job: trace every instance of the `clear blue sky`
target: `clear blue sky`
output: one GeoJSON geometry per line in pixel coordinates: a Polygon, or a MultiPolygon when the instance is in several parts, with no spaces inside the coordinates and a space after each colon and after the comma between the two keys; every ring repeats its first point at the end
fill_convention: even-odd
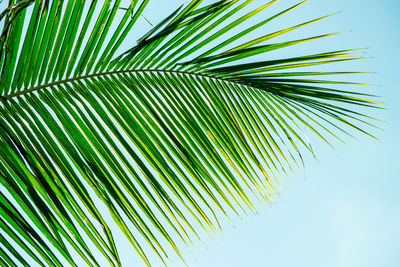
{"type": "MultiPolygon", "coordinates": [[[[395,0],[310,0],[301,7],[281,19],[283,25],[293,25],[304,19],[317,17],[339,11],[343,12],[299,31],[299,34],[310,34],[315,32],[348,31],[336,37],[324,40],[320,44],[329,47],[369,47],[366,55],[374,58],[357,63],[357,70],[377,72],[376,74],[364,76],[363,80],[380,85],[372,89],[386,104],[387,110],[375,114],[387,122],[380,125],[385,131],[376,131],[379,141],[359,135],[357,140],[349,140],[348,146],[338,144],[335,151],[318,141],[313,144],[318,154],[319,162],[308,159],[304,173],[292,178],[281,191],[281,195],[274,204],[261,210],[260,215],[251,215],[241,220],[235,220],[235,228],[226,224],[224,235],[214,240],[205,240],[206,246],[200,245],[193,255],[187,258],[190,267],[262,267],[266,266],[283,267],[395,267],[400,266],[400,107],[400,91],[398,79],[400,75],[400,16],[400,2],[395,0]]],[[[285,7],[298,2],[290,0],[278,1],[277,6],[285,7]]],[[[318,44],[309,43],[311,49],[321,49],[318,44]]],[[[177,261],[172,267],[185,266],[177,261]]]]}
{"type": "MultiPolygon", "coordinates": [[[[340,35],[326,40],[308,44],[296,50],[299,55],[309,52],[352,48],[369,47],[365,54],[374,58],[355,63],[345,70],[377,72],[361,77],[363,81],[380,85],[369,89],[371,93],[379,94],[387,109],[372,114],[387,122],[377,124],[385,130],[373,132],[378,136],[379,142],[362,135],[357,135],[358,140],[346,139],[348,146],[337,143],[336,151],[314,138],[313,145],[318,157],[318,162],[308,157],[304,172],[291,178],[280,190],[281,194],[274,203],[261,209],[259,215],[249,215],[242,220],[234,218],[235,227],[223,221],[224,234],[213,239],[203,238],[204,245],[197,243],[194,251],[184,250],[187,262],[192,267],[262,267],[266,266],[281,267],[291,266],[302,267],[400,267],[400,146],[399,136],[400,128],[400,92],[397,80],[399,76],[400,20],[400,2],[395,0],[311,0],[302,6],[281,18],[282,27],[294,25],[305,21],[339,11],[343,12],[290,35],[294,39],[300,36],[340,31],[345,31],[340,35]]],[[[186,2],[182,0],[153,0],[154,4],[144,14],[148,20],[154,24],[168,14],[180,4],[186,2]]],[[[124,238],[119,239],[116,234],[117,242],[125,266],[144,266],[138,257],[124,238]]],[[[272,10],[281,10],[298,2],[293,0],[280,0],[272,10]]],[[[181,267],[186,266],[175,257],[171,267],[181,267]]]]}
{"type": "MultiPolygon", "coordinates": [[[[379,142],[362,135],[357,135],[358,140],[346,139],[348,146],[337,143],[336,152],[315,138],[312,143],[318,155],[318,162],[310,158],[306,161],[306,171],[293,178],[280,190],[281,194],[274,204],[260,209],[259,215],[249,215],[242,220],[234,218],[235,228],[226,222],[223,226],[224,234],[214,239],[204,238],[205,246],[198,243],[194,252],[185,251],[187,261],[190,267],[262,267],[266,266],[283,267],[400,267],[400,134],[400,106],[398,102],[400,98],[399,84],[396,79],[400,76],[398,65],[400,42],[400,2],[395,0],[310,0],[302,6],[281,18],[273,27],[282,27],[295,25],[304,21],[340,11],[338,14],[288,35],[291,39],[323,33],[343,31],[344,33],[332,38],[308,44],[298,48],[294,53],[303,54],[308,52],[367,47],[366,55],[373,58],[330,68],[338,71],[343,66],[348,70],[377,72],[359,77],[361,81],[380,85],[373,88],[364,88],[382,97],[387,109],[373,114],[386,122],[378,125],[385,130],[373,132],[378,136],[379,142]]],[[[157,1],[151,11],[147,10],[145,16],[152,22],[156,21],[185,1],[173,0],[168,5],[163,1],[157,1]]],[[[282,0],[272,6],[270,14],[275,10],[282,10],[300,1],[282,0]]],[[[177,259],[169,266],[176,267],[186,266],[177,259]]]]}

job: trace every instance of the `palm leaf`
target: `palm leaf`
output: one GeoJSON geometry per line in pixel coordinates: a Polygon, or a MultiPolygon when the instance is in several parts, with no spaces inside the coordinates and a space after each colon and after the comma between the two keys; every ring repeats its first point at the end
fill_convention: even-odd
{"type": "Polygon", "coordinates": [[[255,201],[266,202],[272,201],[285,177],[302,165],[304,150],[314,155],[312,147],[303,134],[304,126],[331,145],[331,137],[341,140],[339,134],[350,134],[351,128],[369,134],[363,127],[372,125],[373,118],[355,110],[354,106],[377,107],[382,104],[365,93],[333,88],[330,84],[349,84],[345,82],[319,80],[313,76],[352,74],[356,72],[295,71],[300,68],[360,59],[358,50],[344,50],[280,59],[268,59],[268,52],[333,35],[329,34],[282,42],[273,42],[274,38],[324,18],[313,20],[250,40],[246,39],[248,35],[297,7],[300,3],[250,26],[246,22],[276,2],[255,1],[259,7],[253,7],[253,1],[217,1],[205,4],[200,1],[192,1],[180,7],[141,38],[134,47],[118,55],[123,42],[140,24],[140,19],[149,1],[145,0],[126,3],[119,1],[57,1],[9,0],[9,7],[0,14],[3,24],[0,42],[0,117],[1,241],[0,260],[7,265],[26,265],[33,261],[42,266],[62,266],[64,261],[75,267],[77,254],[90,266],[100,266],[106,259],[112,267],[121,265],[113,233],[101,207],[106,207],[110,216],[146,264],[150,265],[149,248],[163,263],[172,249],[183,259],[178,244],[189,244],[201,235],[199,231],[211,233],[219,231],[221,217],[239,216],[255,210],[255,201]]]}

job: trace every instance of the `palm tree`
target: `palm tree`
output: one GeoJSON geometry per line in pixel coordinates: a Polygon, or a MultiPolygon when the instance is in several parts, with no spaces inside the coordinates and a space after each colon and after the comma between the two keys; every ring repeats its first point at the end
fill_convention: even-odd
{"type": "Polygon", "coordinates": [[[0,168],[1,184],[0,221],[1,233],[0,262],[5,266],[28,265],[33,262],[42,266],[62,266],[65,262],[76,267],[75,257],[79,256],[90,266],[103,266],[106,259],[112,267],[121,265],[114,236],[117,229],[110,228],[110,224],[116,224],[146,265],[152,264],[148,253],[164,261],[172,249],[183,259],[178,244],[189,244],[204,232],[219,232],[219,220],[255,210],[255,202],[270,202],[278,193],[277,189],[286,176],[303,164],[302,153],[314,153],[301,131],[306,127],[330,145],[332,137],[338,139],[352,128],[368,134],[363,128],[371,123],[372,118],[357,111],[353,107],[378,107],[381,103],[371,100],[371,95],[333,88],[332,84],[353,84],[314,78],[319,75],[351,74],[357,72],[295,71],[300,68],[359,59],[359,50],[343,50],[272,59],[268,52],[332,35],[328,34],[290,41],[274,42],[274,38],[324,18],[320,18],[249,40],[248,35],[297,7],[302,2],[251,25],[247,21],[278,1],[226,0],[207,2],[193,0],[180,7],[141,37],[131,49],[120,53],[121,46],[138,28],[149,0],[116,1],[9,0],[8,8],[1,13],[2,26],[0,44],[0,168]]]}

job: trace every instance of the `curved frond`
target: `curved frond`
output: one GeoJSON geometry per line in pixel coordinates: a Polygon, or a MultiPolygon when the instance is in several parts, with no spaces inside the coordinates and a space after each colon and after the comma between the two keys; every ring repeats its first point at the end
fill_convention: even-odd
{"type": "Polygon", "coordinates": [[[302,2],[253,24],[247,23],[278,1],[225,0],[203,3],[197,0],[185,4],[155,26],[127,51],[120,53],[121,46],[138,25],[149,0],[133,1],[107,0],[103,1],[11,0],[8,8],[1,13],[2,27],[0,43],[0,175],[2,184],[0,194],[1,262],[7,265],[27,265],[27,261],[33,261],[42,266],[63,266],[64,261],[75,267],[77,254],[90,266],[102,266],[106,259],[112,267],[121,265],[110,221],[116,224],[146,264],[151,265],[149,254],[157,255],[163,263],[172,250],[183,259],[179,243],[188,245],[204,231],[211,234],[220,230],[219,220],[256,210],[256,202],[272,202],[285,178],[303,165],[303,153],[315,154],[303,131],[307,128],[331,146],[332,138],[341,141],[341,135],[350,133],[352,129],[369,134],[365,128],[373,126],[373,118],[357,111],[356,106],[377,108],[382,104],[366,93],[337,89],[351,82],[323,80],[317,77],[358,73],[354,72],[316,71],[307,67],[360,59],[358,50],[351,49],[276,59],[269,58],[269,52],[333,35],[329,34],[277,42],[275,38],[325,18],[315,19],[249,40],[248,36],[299,6],[302,2]],[[15,246],[27,255],[20,257],[15,246]]]}

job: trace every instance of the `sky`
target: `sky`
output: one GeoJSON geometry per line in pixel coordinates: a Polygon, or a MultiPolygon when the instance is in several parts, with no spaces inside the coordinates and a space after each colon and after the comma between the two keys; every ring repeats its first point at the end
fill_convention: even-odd
{"type": "MultiPolygon", "coordinates": [[[[369,47],[364,54],[371,58],[353,63],[351,71],[370,71],[375,73],[361,76],[362,81],[379,85],[367,89],[381,97],[387,108],[382,111],[372,111],[372,114],[385,121],[377,125],[384,129],[372,131],[380,140],[375,140],[367,136],[356,134],[357,140],[348,139],[347,145],[336,144],[334,151],[315,137],[311,141],[319,159],[308,158],[302,173],[292,177],[280,190],[280,195],[275,202],[260,209],[258,214],[251,214],[241,219],[233,218],[234,226],[222,221],[223,234],[216,237],[203,239],[204,244],[196,243],[196,249],[184,251],[187,264],[192,267],[262,267],[266,266],[327,267],[400,267],[400,158],[399,154],[400,110],[398,103],[400,96],[397,79],[400,74],[398,70],[400,39],[400,2],[393,0],[353,0],[349,1],[311,0],[280,19],[282,27],[295,25],[304,21],[340,11],[339,13],[321,22],[313,24],[290,35],[294,39],[299,36],[339,31],[344,33],[332,38],[301,46],[295,53],[304,53],[321,50],[369,47]]],[[[143,14],[153,25],[185,1],[175,0],[153,0],[154,4],[143,14]]],[[[122,239],[117,241],[125,266],[145,266],[122,239]]],[[[291,0],[281,0],[270,10],[281,10],[299,2],[291,0]]],[[[181,267],[186,266],[175,257],[173,262],[168,264],[172,267],[181,267]]],[[[129,45],[122,48],[129,49],[129,45]]]]}
{"type": "MultiPolygon", "coordinates": [[[[187,260],[190,267],[262,267],[266,266],[283,267],[290,266],[303,267],[393,267],[400,266],[400,143],[399,139],[400,125],[400,93],[398,79],[400,58],[398,49],[400,45],[400,2],[385,0],[353,0],[349,1],[311,0],[281,19],[285,25],[293,25],[301,20],[340,12],[324,21],[300,30],[298,34],[318,32],[345,32],[328,40],[321,41],[321,45],[329,47],[368,47],[366,54],[370,59],[360,61],[357,70],[376,72],[361,78],[379,86],[372,89],[386,105],[386,110],[374,114],[386,122],[378,124],[384,130],[374,132],[380,140],[374,140],[366,136],[359,135],[357,140],[351,140],[345,145],[338,144],[334,151],[318,140],[313,140],[313,146],[317,151],[318,161],[308,159],[304,172],[294,177],[282,188],[276,202],[260,210],[259,215],[251,215],[242,219],[234,220],[235,226],[225,225],[224,234],[213,240],[205,240],[206,246],[200,245],[187,260]]],[[[275,4],[281,8],[298,2],[282,0],[275,4]]],[[[184,267],[179,261],[169,266],[184,267]]],[[[317,45],[309,43],[310,49],[321,48],[317,45]]]]}

